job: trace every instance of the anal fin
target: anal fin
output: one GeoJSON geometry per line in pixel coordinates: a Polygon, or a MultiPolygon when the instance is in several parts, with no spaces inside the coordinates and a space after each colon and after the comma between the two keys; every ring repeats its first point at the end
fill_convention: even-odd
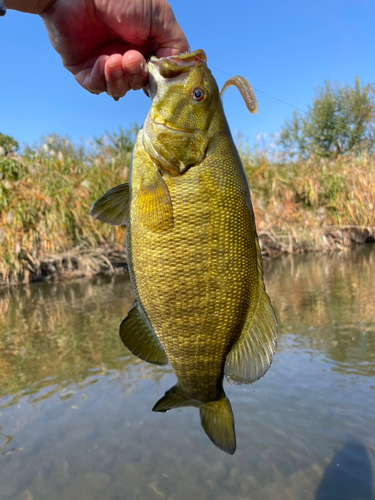
{"type": "Polygon", "coordinates": [[[137,303],[128,313],[126,317],[122,322],[120,326],[120,338],[127,348],[135,355],[147,362],[159,365],[164,365],[168,364],[168,359],[164,350],[150,324],[147,317],[137,303]]]}

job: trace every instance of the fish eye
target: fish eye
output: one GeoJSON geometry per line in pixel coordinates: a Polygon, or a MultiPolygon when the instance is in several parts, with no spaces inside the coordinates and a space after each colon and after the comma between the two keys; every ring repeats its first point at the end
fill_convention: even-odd
{"type": "Polygon", "coordinates": [[[206,99],[207,94],[206,93],[204,89],[200,87],[197,87],[193,89],[192,94],[193,99],[197,102],[201,102],[206,99]]]}

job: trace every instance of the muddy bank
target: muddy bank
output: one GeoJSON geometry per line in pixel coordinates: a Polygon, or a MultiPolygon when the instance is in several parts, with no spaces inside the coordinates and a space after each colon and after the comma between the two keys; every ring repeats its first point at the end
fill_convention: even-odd
{"type": "MultiPolygon", "coordinates": [[[[10,274],[7,280],[0,278],[0,286],[4,286],[51,280],[66,280],[103,274],[109,275],[122,274],[127,270],[127,264],[125,247],[118,244],[114,246],[104,245],[95,249],[80,247],[76,247],[71,250],[60,255],[47,255],[41,260],[26,259],[22,270],[17,273],[10,274]]],[[[307,252],[312,252],[324,254],[329,252],[342,251],[358,244],[375,243],[375,228],[370,227],[366,228],[350,227],[330,227],[320,234],[316,234],[316,245],[310,245],[313,239],[310,234],[308,241],[297,240],[294,235],[278,235],[271,231],[267,232],[261,231],[259,235],[260,248],[264,259],[274,258],[287,254],[299,254],[307,252]]]]}
{"type": "Polygon", "coordinates": [[[339,227],[331,226],[314,234],[310,234],[306,240],[292,233],[284,235],[275,233],[271,230],[263,231],[259,232],[259,238],[262,255],[266,258],[273,258],[285,254],[298,254],[308,252],[317,252],[324,253],[343,250],[357,244],[375,243],[375,227],[365,227],[349,226],[339,227]]]}
{"type": "Polygon", "coordinates": [[[124,273],[127,268],[125,248],[117,244],[114,248],[106,245],[95,249],[89,248],[77,247],[60,255],[46,255],[41,260],[29,258],[25,259],[24,264],[19,272],[10,273],[5,280],[0,276],[0,286],[23,284],[34,282],[52,280],[66,280],[84,277],[88,277],[100,274],[119,274],[124,273]]]}

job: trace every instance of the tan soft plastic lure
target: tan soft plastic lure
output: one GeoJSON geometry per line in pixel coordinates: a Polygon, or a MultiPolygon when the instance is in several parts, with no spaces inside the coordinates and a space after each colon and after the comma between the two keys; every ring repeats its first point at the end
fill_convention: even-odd
{"type": "Polygon", "coordinates": [[[250,84],[247,79],[241,76],[237,75],[228,79],[223,86],[220,93],[222,97],[227,89],[232,86],[237,87],[245,103],[247,108],[252,114],[256,114],[258,111],[258,106],[256,98],[253,90],[250,84]]]}

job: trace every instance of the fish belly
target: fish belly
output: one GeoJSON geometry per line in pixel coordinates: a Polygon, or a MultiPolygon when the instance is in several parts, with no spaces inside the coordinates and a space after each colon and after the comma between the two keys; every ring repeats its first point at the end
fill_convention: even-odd
{"type": "Polygon", "coordinates": [[[227,155],[209,155],[200,165],[192,167],[181,177],[165,177],[173,207],[174,227],[168,231],[157,230],[153,231],[144,225],[137,211],[137,191],[146,168],[155,168],[138,142],[134,151],[131,178],[132,193],[129,224],[127,230],[127,251],[129,267],[135,293],[164,349],[175,373],[181,388],[187,395],[200,401],[213,401],[222,395],[222,383],[225,358],[240,335],[248,311],[256,294],[258,284],[255,239],[256,235],[247,182],[234,145],[229,141],[226,145],[227,155]]]}

